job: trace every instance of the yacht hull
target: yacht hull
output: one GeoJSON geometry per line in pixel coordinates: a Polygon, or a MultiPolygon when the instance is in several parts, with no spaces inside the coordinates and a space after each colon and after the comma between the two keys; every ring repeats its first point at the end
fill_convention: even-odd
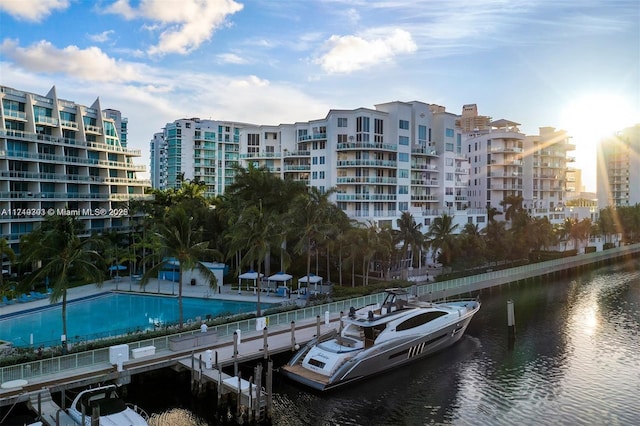
{"type": "Polygon", "coordinates": [[[302,384],[318,391],[326,391],[365,378],[378,375],[424,358],[443,350],[459,341],[463,336],[470,321],[479,308],[479,302],[475,308],[449,322],[441,327],[428,333],[403,336],[383,342],[361,350],[342,363],[331,375],[327,376],[311,371],[302,365],[303,357],[318,343],[312,342],[293,357],[291,361],[280,369],[281,373],[291,380],[302,384]]]}

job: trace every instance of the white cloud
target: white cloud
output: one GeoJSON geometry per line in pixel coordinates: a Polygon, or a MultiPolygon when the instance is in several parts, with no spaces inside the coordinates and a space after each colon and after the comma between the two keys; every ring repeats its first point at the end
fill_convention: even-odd
{"type": "Polygon", "coordinates": [[[140,18],[153,20],[156,24],[144,26],[148,29],[160,31],[158,44],[150,48],[148,53],[152,55],[162,55],[170,53],[187,54],[196,49],[203,43],[209,40],[215,30],[225,25],[227,16],[242,10],[243,5],[231,0],[142,0],[136,9],[129,4],[129,0],[119,0],[104,11],[111,13],[118,14],[128,19],[140,18]]]}
{"type": "Polygon", "coordinates": [[[56,10],[63,10],[69,7],[69,0],[5,0],[0,2],[0,11],[4,11],[19,20],[24,20],[28,21],[39,22],[48,16],[56,10]]]}
{"type": "Polygon", "coordinates": [[[112,33],[113,35],[114,31],[112,30],[106,30],[101,33],[97,34],[91,34],[88,36],[90,40],[99,43],[103,43],[109,40],[112,33]]]}
{"type": "Polygon", "coordinates": [[[217,58],[221,61],[219,62],[234,64],[247,64],[248,62],[247,60],[233,53],[223,53],[225,54],[221,54],[217,55],[217,58]]]}
{"type": "Polygon", "coordinates": [[[379,35],[380,30],[363,36],[337,36],[333,34],[325,44],[327,53],[313,61],[318,64],[328,73],[349,73],[361,69],[367,68],[380,63],[390,62],[396,55],[415,52],[417,47],[410,34],[406,30],[396,29],[379,35]]]}
{"type": "Polygon", "coordinates": [[[61,73],[87,81],[110,81],[131,82],[140,81],[147,78],[148,68],[145,64],[122,61],[113,59],[96,47],[89,47],[85,49],[81,49],[76,46],[68,46],[62,49],[58,49],[49,42],[44,40],[27,47],[19,47],[17,40],[5,39],[0,46],[0,53],[21,68],[38,73],[61,73]]]}

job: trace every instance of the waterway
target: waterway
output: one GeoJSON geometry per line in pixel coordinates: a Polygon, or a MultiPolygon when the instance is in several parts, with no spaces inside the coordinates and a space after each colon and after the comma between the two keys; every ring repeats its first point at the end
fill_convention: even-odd
{"type": "MultiPolygon", "coordinates": [[[[606,266],[577,276],[507,285],[483,291],[480,296],[483,305],[460,342],[446,351],[411,365],[327,394],[317,394],[277,377],[274,384],[274,425],[411,425],[445,424],[462,425],[605,425],[640,425],[640,258],[629,262],[606,266]],[[507,329],[507,300],[514,300],[516,316],[516,335],[510,346],[507,329]]],[[[184,420],[183,424],[224,424],[213,412],[214,401],[206,398],[196,399],[190,395],[188,386],[171,373],[130,384],[128,397],[157,415],[176,415],[184,420]],[[153,391],[159,385],[171,389],[183,389],[176,392],[153,391]],[[188,409],[179,413],[166,413],[177,407],[188,409]],[[186,419],[185,412],[196,417],[186,419]]]]}

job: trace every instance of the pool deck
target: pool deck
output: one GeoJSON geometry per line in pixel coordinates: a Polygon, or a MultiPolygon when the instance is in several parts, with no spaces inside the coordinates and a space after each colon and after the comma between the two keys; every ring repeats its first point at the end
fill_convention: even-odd
{"type": "MultiPolygon", "coordinates": [[[[118,278],[106,281],[100,286],[90,284],[69,289],[67,293],[68,301],[84,298],[98,294],[113,291],[128,293],[144,294],[166,296],[177,296],[178,290],[178,283],[166,280],[151,279],[147,285],[143,288],[133,279],[128,276],[118,278]]],[[[239,293],[236,285],[227,284],[222,287],[220,293],[204,285],[195,285],[185,284],[183,288],[182,297],[189,297],[250,302],[257,302],[257,295],[251,290],[247,290],[243,285],[243,290],[239,293]]],[[[4,316],[43,307],[49,306],[51,303],[48,297],[41,299],[36,299],[21,303],[17,302],[9,305],[0,306],[0,319],[4,316]]],[[[304,305],[305,299],[297,299],[297,294],[291,294],[291,298],[275,296],[272,291],[268,294],[262,291],[260,301],[264,303],[296,303],[304,305]]],[[[61,299],[55,302],[60,303],[61,299]]]]}

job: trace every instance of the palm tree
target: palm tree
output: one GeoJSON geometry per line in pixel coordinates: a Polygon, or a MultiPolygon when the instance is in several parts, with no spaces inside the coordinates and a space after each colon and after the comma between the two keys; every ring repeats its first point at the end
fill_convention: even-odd
{"type": "MultiPolygon", "coordinates": [[[[82,223],[72,216],[56,216],[48,216],[40,228],[24,236],[20,244],[20,261],[26,265],[35,265],[35,270],[27,277],[26,284],[31,285],[48,280],[52,289],[49,301],[53,304],[62,298],[62,335],[67,337],[67,292],[71,285],[73,280],[82,280],[86,282],[93,282],[100,286],[103,281],[102,258],[99,253],[100,241],[94,238],[82,238],[78,235],[82,230],[82,223]]],[[[63,340],[63,351],[67,350],[63,340]]]]}
{"type": "Polygon", "coordinates": [[[155,255],[158,262],[144,274],[141,280],[141,285],[146,285],[151,277],[157,277],[159,272],[173,262],[177,262],[179,269],[178,292],[179,316],[179,329],[183,324],[183,306],[182,295],[184,282],[184,272],[197,269],[207,281],[211,288],[215,288],[217,281],[214,273],[203,263],[206,259],[215,260],[220,257],[219,253],[208,248],[209,242],[201,240],[200,229],[195,227],[193,217],[189,216],[182,206],[177,206],[171,212],[164,222],[159,224],[155,235],[159,243],[159,248],[155,255]]]}
{"type": "Polygon", "coordinates": [[[317,187],[310,187],[309,191],[296,198],[293,203],[292,208],[293,219],[295,232],[299,235],[299,239],[297,243],[294,247],[294,251],[299,254],[306,254],[306,266],[307,278],[309,278],[311,273],[311,254],[313,249],[317,259],[320,241],[324,236],[328,235],[331,223],[329,197],[336,189],[331,189],[323,193],[317,187]]]}
{"type": "Polygon", "coordinates": [[[507,195],[499,204],[505,208],[505,219],[508,221],[514,218],[516,214],[522,210],[523,197],[519,195],[507,195]]]}
{"type": "Polygon", "coordinates": [[[482,231],[485,237],[485,244],[488,249],[486,253],[487,259],[496,263],[500,260],[505,260],[507,253],[508,236],[505,223],[504,221],[490,221],[482,231]]]}
{"type": "Polygon", "coordinates": [[[235,257],[238,252],[242,254],[240,266],[251,266],[257,264],[258,281],[257,286],[257,315],[261,317],[261,282],[260,278],[262,262],[273,247],[281,247],[283,240],[283,236],[278,215],[265,210],[261,202],[256,205],[250,205],[242,211],[235,222],[229,224],[227,237],[230,243],[227,258],[235,257]]]}
{"type": "Polygon", "coordinates": [[[453,223],[453,217],[443,212],[442,216],[436,217],[430,226],[427,234],[430,239],[430,245],[432,246],[433,254],[433,261],[435,262],[439,252],[443,265],[448,266],[451,262],[453,254],[455,250],[455,236],[454,232],[458,229],[458,225],[453,223]]]}
{"type": "Polygon", "coordinates": [[[485,261],[486,246],[478,224],[466,223],[460,235],[460,249],[462,256],[462,261],[465,267],[476,267],[483,264],[485,261]]]}
{"type": "Polygon", "coordinates": [[[10,246],[6,238],[2,237],[4,238],[0,238],[0,269],[3,269],[0,272],[0,289],[2,289],[4,282],[3,283],[4,277],[4,260],[6,256],[12,266],[16,260],[16,255],[14,251],[10,246]]]}
{"type": "Polygon", "coordinates": [[[417,254],[419,257],[424,244],[424,235],[421,231],[422,224],[417,224],[412,214],[405,210],[397,221],[398,230],[395,236],[398,243],[402,242],[401,255],[402,268],[406,273],[406,266],[412,266],[417,254]],[[409,265],[405,265],[405,261],[408,257],[409,250],[411,250],[411,261],[409,265]]]}

